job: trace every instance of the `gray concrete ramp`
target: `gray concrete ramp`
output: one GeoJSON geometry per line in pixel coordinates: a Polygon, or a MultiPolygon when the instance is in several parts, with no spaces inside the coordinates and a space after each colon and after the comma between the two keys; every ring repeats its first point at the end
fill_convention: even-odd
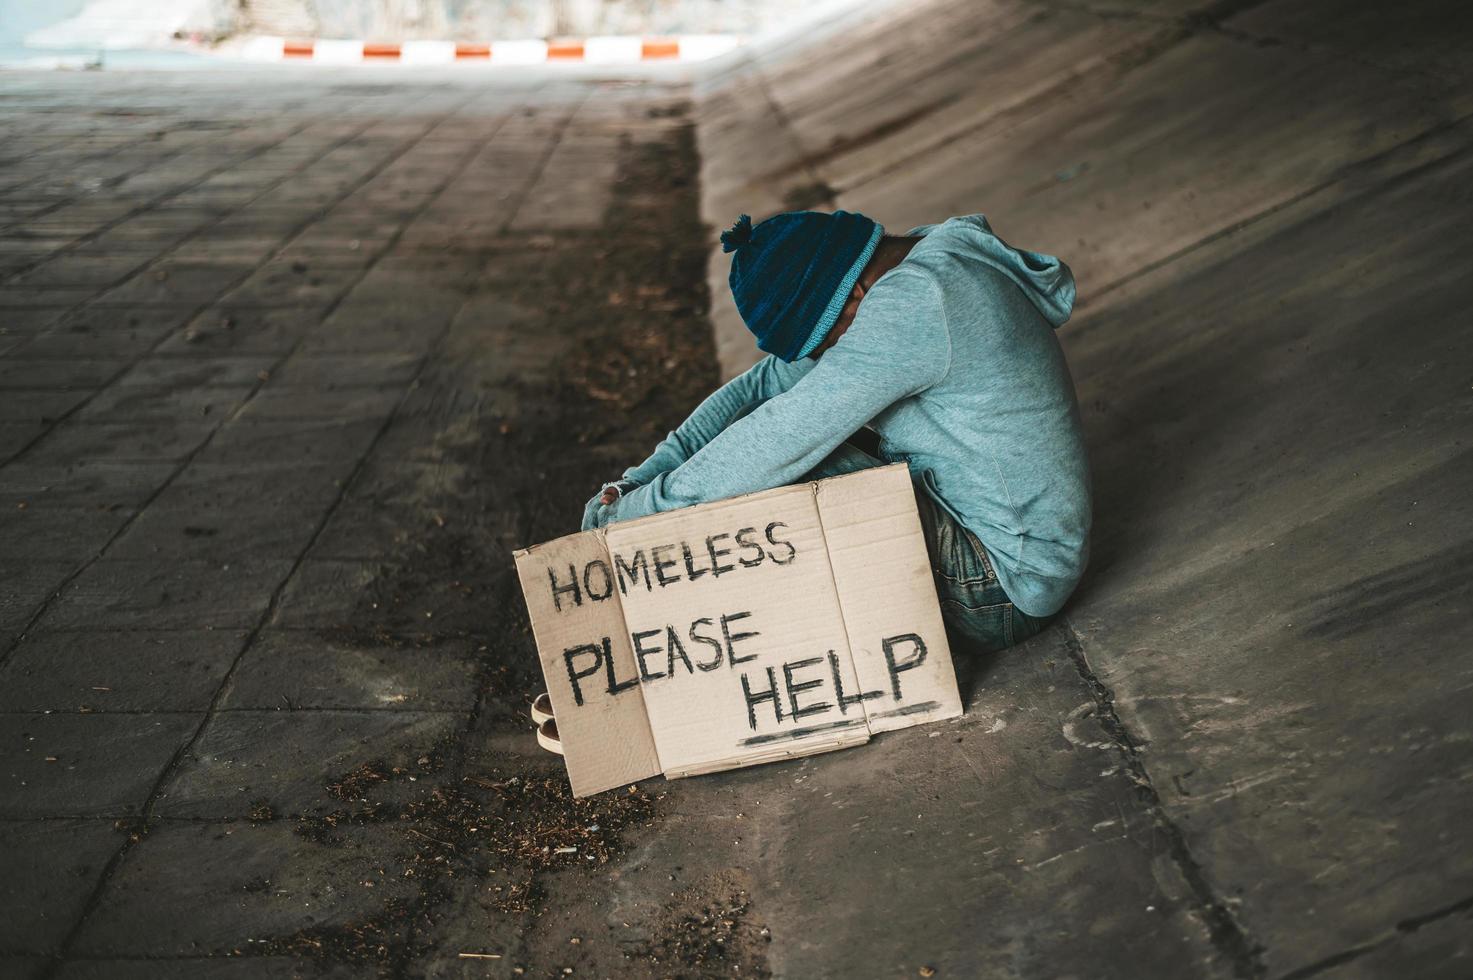
{"type": "MultiPolygon", "coordinates": [[[[790,976],[853,973],[932,955],[959,976],[1468,976],[1473,860],[1468,840],[1473,551],[1473,341],[1469,341],[1473,79],[1466,55],[1473,23],[1461,4],[1356,5],[1271,0],[1265,3],[951,3],[869,8],[814,43],[756,52],[707,83],[701,132],[706,218],[714,227],[792,207],[861,209],[895,232],[954,214],[982,211],[1011,243],[1061,255],[1079,276],[1081,305],[1062,333],[1085,417],[1098,495],[1092,569],[1060,623],[1026,646],[981,664],[960,735],[867,750],[813,778],[844,782],[864,821],[814,799],[794,804],[781,852],[786,881],[842,867],[864,845],[908,870],[833,870],[791,907],[796,921],[831,924],[815,903],[837,874],[847,911],[842,943],[791,947],[790,976]]],[[[710,268],[723,370],[738,371],[754,353],[724,289],[726,261],[715,252],[710,268]]]]}

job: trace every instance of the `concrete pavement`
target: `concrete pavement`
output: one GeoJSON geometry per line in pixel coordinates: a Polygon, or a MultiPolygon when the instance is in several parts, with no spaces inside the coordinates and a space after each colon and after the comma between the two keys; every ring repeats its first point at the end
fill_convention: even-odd
{"type": "MultiPolygon", "coordinates": [[[[879,929],[901,907],[925,907],[932,882],[966,855],[897,850],[883,833],[835,836],[836,822],[797,820],[780,849],[792,861],[828,864],[864,848],[931,871],[849,918],[832,947],[785,949],[779,970],[799,977],[842,962],[852,972],[906,950],[945,949],[942,964],[958,975],[1309,976],[1468,976],[1473,855],[1464,826],[1469,806],[1469,544],[1473,539],[1469,315],[1473,286],[1459,257],[1470,245],[1467,185],[1473,140],[1473,79],[1466,53],[1473,26],[1463,5],[1427,0],[1390,8],[1296,0],[1236,3],[999,2],[872,6],[818,42],[761,49],[702,86],[701,140],[706,218],[714,225],[795,205],[869,212],[894,232],[959,213],[984,212],[1007,241],[1064,257],[1078,277],[1081,305],[1061,335],[1079,390],[1097,487],[1092,569],[1057,627],[987,666],[963,729],[980,740],[937,806],[969,815],[979,800],[1014,800],[1018,813],[998,851],[975,856],[974,883],[1002,873],[1018,840],[1040,842],[1040,858],[1021,856],[1034,885],[1001,902],[978,886],[946,888],[947,914],[911,918],[899,944],[879,929]],[[1034,768],[1041,790],[1014,769],[1029,752],[1082,768],[1064,780],[1034,768]],[[1134,806],[1110,812],[1121,779],[1134,806]],[[768,149],[759,159],[740,151],[757,139],[768,149]],[[992,714],[1010,726],[981,738],[992,714]],[[1061,678],[1037,664],[1066,664],[1061,678]]],[[[710,270],[722,367],[729,374],[750,360],[750,344],[719,284],[727,263],[713,252],[710,270]]],[[[904,812],[905,782],[864,781],[884,813],[904,812]]],[[[999,821],[967,819],[968,828],[993,835],[999,821]]]]}
{"type": "Polygon", "coordinates": [[[1460,977],[1467,974],[1473,870],[1467,845],[1468,433],[1467,122],[1466,14],[1446,2],[1354,9],[1318,2],[1065,4],[1013,1],[871,8],[835,23],[823,48],[773,44],[689,89],[678,75],[619,81],[597,73],[6,74],[0,200],[0,761],[0,973],[25,977],[586,976],[1460,977]],[[834,204],[871,212],[892,229],[979,210],[1013,243],[1061,254],[1080,276],[1082,305],[1062,335],[1080,390],[1099,494],[1093,569],[1061,621],[1021,648],[985,662],[960,654],[967,716],[827,756],[573,801],[517,716],[538,683],[509,550],[569,530],[590,488],[641,454],[717,380],[749,355],[709,246],[737,213],[834,204]]]}

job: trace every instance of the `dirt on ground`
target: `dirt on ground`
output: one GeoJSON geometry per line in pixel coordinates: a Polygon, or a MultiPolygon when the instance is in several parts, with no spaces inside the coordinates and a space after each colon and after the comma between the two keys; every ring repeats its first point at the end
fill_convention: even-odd
{"type": "MultiPolygon", "coordinates": [[[[580,801],[572,797],[559,760],[535,752],[525,708],[541,686],[536,654],[510,551],[575,530],[584,504],[602,481],[642,458],[717,382],[705,286],[706,238],[698,217],[694,132],[683,100],[652,108],[639,140],[626,138],[612,200],[600,230],[509,236],[486,252],[493,281],[468,284],[541,314],[536,329],[556,334],[549,365],[492,397],[474,359],[439,359],[425,374],[411,423],[439,463],[472,477],[446,481],[431,494],[375,502],[395,526],[414,529],[403,552],[382,563],[350,618],[322,632],[333,643],[404,652],[471,639],[479,653],[479,693],[474,714],[466,728],[424,750],[410,766],[371,759],[322,787],[329,810],[295,819],[297,836],[312,847],[344,847],[347,828],[375,825],[395,828],[401,849],[375,857],[387,873],[415,882],[412,900],[385,897],[377,911],[347,925],[314,928],[252,944],[251,955],[289,955],[325,968],[343,964],[383,975],[419,975],[425,957],[453,955],[429,936],[444,916],[466,916],[464,882],[476,882],[489,932],[514,920],[521,946],[479,955],[511,975],[566,976],[561,964],[536,962],[550,874],[595,894],[610,887],[607,869],[660,824],[662,784],[632,786],[580,801]],[[526,754],[483,752],[487,738],[526,738],[526,754]],[[431,630],[422,610],[437,610],[431,630]]],[[[671,977],[765,976],[766,929],[751,912],[744,883],[729,874],[671,894],[657,918],[645,924],[649,940],[621,948],[620,975],[671,977]]],[[[262,805],[252,820],[282,819],[262,805]]]]}

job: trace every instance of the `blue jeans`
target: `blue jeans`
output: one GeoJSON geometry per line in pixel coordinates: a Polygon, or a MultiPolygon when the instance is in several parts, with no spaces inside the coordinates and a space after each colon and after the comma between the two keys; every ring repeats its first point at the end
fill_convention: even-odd
{"type": "MultiPolygon", "coordinates": [[[[1043,629],[1050,619],[1029,616],[1016,608],[1001,587],[991,560],[978,537],[927,492],[917,488],[917,504],[943,617],[955,648],[981,653],[995,652],[1025,640],[1043,629]]],[[[806,475],[807,481],[837,476],[885,464],[850,440],[845,442],[806,475]]]]}

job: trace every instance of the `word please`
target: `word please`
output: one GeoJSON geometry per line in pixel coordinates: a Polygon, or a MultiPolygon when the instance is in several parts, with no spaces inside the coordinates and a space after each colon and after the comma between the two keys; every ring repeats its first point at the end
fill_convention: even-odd
{"type": "MultiPolygon", "coordinates": [[[[563,658],[576,706],[585,705],[585,682],[603,686],[605,693],[613,696],[641,684],[717,671],[725,665],[730,671],[759,657],[757,653],[738,653],[737,644],[762,635],[756,631],[732,627],[751,616],[750,611],[696,619],[683,634],[671,625],[630,634],[637,671],[624,678],[618,678],[611,647],[611,637],[565,649],[563,658]]],[[[896,702],[902,700],[901,675],[925,662],[928,651],[922,638],[912,632],[881,639],[890,690],[845,690],[843,662],[835,651],[761,668],[755,674],[755,684],[747,669],[738,671],[750,729],[758,728],[757,706],[769,704],[778,725],[836,711],[845,716],[851,708],[888,695],[896,702]],[[831,679],[832,694],[825,690],[831,679]]]]}
{"type": "Polygon", "coordinates": [[[715,578],[742,568],[755,568],[768,563],[781,566],[791,564],[797,556],[797,550],[791,542],[779,536],[779,530],[788,526],[781,522],[770,522],[762,532],[757,527],[745,527],[734,532],[709,535],[698,545],[683,541],[641,548],[628,555],[617,553],[612,554],[612,565],[601,558],[586,562],[581,571],[570,562],[566,579],[560,578],[557,570],[547,567],[550,589],[557,611],[563,611],[565,598],[571,607],[581,606],[585,600],[597,602],[612,598],[616,585],[620,594],[627,595],[631,587],[643,586],[646,591],[653,591],[656,585],[663,588],[680,581],[695,581],[709,575],[715,578]]]}
{"type": "Polygon", "coordinates": [[[674,626],[636,632],[630,635],[640,673],[622,680],[617,678],[611,650],[611,638],[605,635],[598,644],[585,644],[565,649],[563,657],[576,705],[584,705],[582,681],[603,670],[607,694],[616,695],[640,683],[676,675],[677,660],[690,673],[715,671],[725,662],[732,666],[755,659],[756,654],[737,655],[736,643],[761,635],[757,631],[733,630],[732,623],[751,617],[751,611],[723,614],[718,620],[706,616],[695,620],[686,632],[690,648],[698,651],[697,659],[692,659],[674,626]],[[649,658],[666,652],[665,670],[661,671],[650,665],[649,658]],[[664,648],[654,644],[654,637],[665,636],[664,648]],[[709,659],[701,659],[701,647],[710,648],[709,659]]]}

